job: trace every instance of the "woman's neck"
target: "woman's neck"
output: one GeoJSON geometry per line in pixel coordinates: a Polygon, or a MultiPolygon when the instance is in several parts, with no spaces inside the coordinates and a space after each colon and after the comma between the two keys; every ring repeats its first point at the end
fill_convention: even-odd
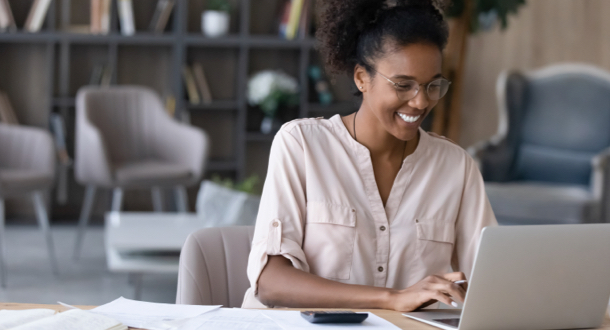
{"type": "Polygon", "coordinates": [[[419,133],[414,140],[406,142],[397,138],[391,134],[381,125],[376,117],[371,112],[361,108],[359,111],[349,116],[346,126],[354,138],[354,129],[356,134],[355,139],[370,150],[372,157],[390,158],[398,154],[406,156],[414,152],[419,140],[419,133]],[[355,122],[353,116],[355,116],[355,122]]]}

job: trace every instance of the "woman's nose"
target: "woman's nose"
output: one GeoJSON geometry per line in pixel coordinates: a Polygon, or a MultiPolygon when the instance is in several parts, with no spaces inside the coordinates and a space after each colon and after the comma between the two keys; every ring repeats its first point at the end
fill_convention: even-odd
{"type": "Polygon", "coordinates": [[[421,88],[415,97],[409,101],[409,106],[422,110],[427,108],[429,104],[429,101],[428,96],[425,90],[426,89],[421,88]]]}

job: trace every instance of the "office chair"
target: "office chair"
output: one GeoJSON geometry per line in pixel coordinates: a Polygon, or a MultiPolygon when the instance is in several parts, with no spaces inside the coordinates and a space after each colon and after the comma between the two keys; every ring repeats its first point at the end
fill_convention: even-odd
{"type": "Polygon", "coordinates": [[[199,230],[189,235],[181,251],[179,267],[176,304],[215,305],[222,305],[226,307],[241,307],[245,292],[250,286],[246,272],[254,231],[254,226],[236,226],[232,227],[212,227],[199,230]]]}
{"type": "Polygon", "coordinates": [[[160,99],[155,92],[145,87],[133,86],[115,86],[109,87],[87,86],[80,89],[77,94],[75,169],[76,180],[87,187],[79,221],[77,237],[74,252],[75,260],[79,256],[86,226],[88,222],[95,197],[96,189],[100,187],[113,189],[112,211],[122,210],[123,189],[151,189],[155,211],[162,211],[162,188],[174,188],[179,212],[187,212],[188,206],[185,187],[198,184],[202,176],[209,147],[209,139],[203,130],[177,122],[167,114],[160,99]]]}
{"type": "Polygon", "coordinates": [[[468,149],[472,156],[479,161],[481,171],[486,182],[486,190],[493,209],[500,224],[536,224],[610,222],[610,73],[599,68],[581,64],[560,64],[529,72],[505,71],[499,76],[496,87],[500,122],[498,133],[487,141],[483,141],[468,149]]]}
{"type": "Polygon", "coordinates": [[[4,198],[11,197],[30,195],[34,205],[39,226],[46,238],[47,247],[52,268],[54,275],[59,274],[52,236],[50,231],[49,220],[43,196],[45,190],[49,189],[53,185],[55,173],[55,151],[53,139],[49,133],[41,129],[0,123],[0,280],[2,287],[6,287],[6,267],[4,255],[5,251],[5,221],[4,198]]]}

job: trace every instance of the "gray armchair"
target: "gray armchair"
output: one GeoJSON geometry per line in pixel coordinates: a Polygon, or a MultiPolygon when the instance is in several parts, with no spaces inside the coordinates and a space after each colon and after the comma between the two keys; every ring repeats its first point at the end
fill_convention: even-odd
{"type": "Polygon", "coordinates": [[[174,188],[179,211],[186,212],[188,207],[185,187],[198,184],[202,176],[209,147],[207,134],[200,129],[177,122],[166,113],[159,97],[149,88],[134,86],[124,86],[102,87],[88,86],[80,89],[77,94],[75,172],[76,180],[87,187],[80,218],[74,256],[78,258],[85,230],[94,200],[97,187],[114,189],[112,204],[112,211],[121,211],[123,189],[152,189],[153,205],[156,211],[162,211],[162,188],[174,188]]]}
{"type": "Polygon", "coordinates": [[[479,163],[486,185],[486,190],[493,209],[500,224],[536,224],[610,222],[610,73],[598,68],[581,64],[561,64],[526,73],[515,71],[503,72],[498,79],[497,92],[500,123],[498,132],[495,136],[468,149],[479,163]]]}
{"type": "Polygon", "coordinates": [[[55,152],[53,140],[49,133],[41,129],[0,123],[0,279],[2,286],[6,287],[6,266],[4,262],[5,244],[5,220],[4,199],[24,195],[30,195],[34,204],[39,225],[46,237],[48,251],[54,275],[58,273],[57,263],[54,250],[54,246],[49,226],[48,216],[42,193],[53,185],[55,170],[55,152]]]}
{"type": "Polygon", "coordinates": [[[236,226],[232,227],[216,227],[201,229],[189,235],[185,242],[181,251],[180,258],[177,291],[176,304],[209,305],[222,305],[226,307],[241,307],[246,290],[250,287],[246,272],[254,231],[254,226],[236,226]]]}

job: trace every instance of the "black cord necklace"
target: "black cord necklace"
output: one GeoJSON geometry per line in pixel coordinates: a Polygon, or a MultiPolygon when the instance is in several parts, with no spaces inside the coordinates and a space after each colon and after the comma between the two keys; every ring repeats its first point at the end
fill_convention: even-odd
{"type": "MultiPolygon", "coordinates": [[[[356,127],[355,129],[356,117],[358,112],[357,110],[354,114],[353,125],[354,139],[357,143],[358,142],[356,134],[356,127]]],[[[400,164],[399,168],[401,167],[402,163],[404,160],[407,141],[404,141],[404,147],[403,145],[402,155],[400,160],[400,164]]]]}

